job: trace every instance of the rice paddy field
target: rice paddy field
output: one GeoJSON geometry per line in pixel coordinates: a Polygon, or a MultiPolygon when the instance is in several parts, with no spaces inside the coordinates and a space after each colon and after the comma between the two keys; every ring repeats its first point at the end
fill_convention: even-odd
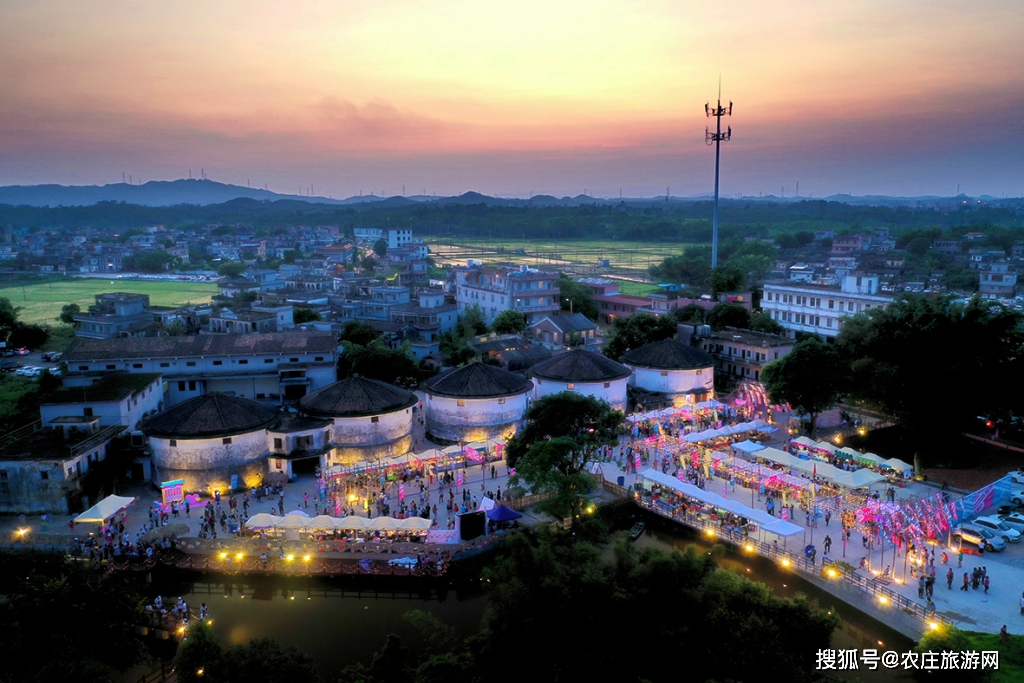
{"type": "Polygon", "coordinates": [[[84,310],[95,302],[95,295],[106,292],[124,292],[149,294],[151,305],[176,306],[192,303],[208,303],[217,292],[216,284],[207,282],[123,280],[103,278],[70,278],[24,284],[12,283],[0,283],[0,297],[9,298],[13,305],[20,308],[19,317],[23,322],[56,325],[62,306],[68,303],[77,303],[84,310]]]}
{"type": "Polygon", "coordinates": [[[667,256],[679,254],[687,244],[667,244],[604,240],[540,240],[435,238],[426,240],[430,247],[432,257],[440,264],[465,264],[468,258],[486,263],[524,265],[540,269],[565,272],[576,277],[600,277],[618,280],[622,293],[639,294],[649,292],[655,285],[648,275],[649,266],[659,263],[667,256]],[[608,266],[603,265],[601,260],[607,260],[608,266]]]}

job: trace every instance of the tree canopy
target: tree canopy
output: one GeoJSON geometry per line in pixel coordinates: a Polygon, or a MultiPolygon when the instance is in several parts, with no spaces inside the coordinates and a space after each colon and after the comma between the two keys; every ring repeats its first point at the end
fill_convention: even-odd
{"type": "Polygon", "coordinates": [[[555,285],[560,291],[560,307],[562,311],[568,311],[582,314],[592,321],[596,321],[599,316],[599,311],[592,292],[589,288],[564,275],[556,281],[555,285]]]}
{"type": "Polygon", "coordinates": [[[653,342],[674,337],[677,332],[675,318],[671,316],[656,316],[646,313],[635,313],[627,317],[614,319],[604,350],[605,355],[616,360],[627,351],[653,342]]]}
{"type": "Polygon", "coordinates": [[[144,650],[142,642],[134,635],[134,627],[143,616],[143,600],[123,573],[108,573],[93,562],[71,563],[58,553],[29,552],[5,553],[0,557],[0,578],[3,582],[5,598],[0,603],[0,620],[4,625],[4,643],[8,656],[0,657],[0,680],[27,683],[48,683],[52,681],[69,681],[73,683],[110,683],[121,678],[110,675],[113,671],[124,671],[141,661],[144,650]]]}
{"type": "Polygon", "coordinates": [[[233,278],[241,276],[248,268],[247,264],[242,261],[225,261],[219,265],[217,271],[219,275],[233,278]]]}
{"type": "Polygon", "coordinates": [[[750,328],[751,320],[751,313],[741,305],[728,302],[720,302],[707,314],[706,319],[707,323],[716,331],[726,327],[734,327],[744,329],[750,328]]]}
{"type": "Polygon", "coordinates": [[[368,344],[363,346],[346,341],[342,341],[341,345],[343,349],[338,365],[338,379],[356,375],[415,390],[423,376],[411,352],[409,342],[405,342],[397,349],[390,349],[379,339],[375,339],[368,344]]]}
{"type": "Polygon", "coordinates": [[[19,319],[20,307],[15,307],[7,297],[0,297],[0,341],[5,341],[9,347],[26,347],[30,349],[37,349],[45,344],[50,334],[47,329],[38,325],[22,323],[19,319]]]}
{"type": "Polygon", "coordinates": [[[321,315],[316,311],[310,308],[298,306],[293,309],[293,319],[295,324],[299,324],[309,322],[317,322],[322,321],[321,315]]]}
{"type": "Polygon", "coordinates": [[[949,297],[929,297],[905,294],[885,308],[870,309],[845,320],[835,346],[850,365],[852,395],[908,426],[923,443],[939,445],[978,415],[1008,416],[1011,411],[1021,415],[1024,405],[1017,388],[1024,375],[1024,316],[997,303],[975,298],[964,305],[949,297]],[[943,400],[955,391],[955,400],[943,400]]]}
{"type": "Polygon", "coordinates": [[[371,325],[364,321],[349,321],[344,324],[341,336],[341,341],[346,341],[361,346],[366,346],[380,337],[380,333],[371,325]]]}
{"type": "Polygon", "coordinates": [[[577,495],[586,490],[587,483],[582,477],[587,464],[592,460],[598,448],[615,443],[624,416],[621,411],[613,410],[607,402],[573,392],[562,392],[541,398],[533,403],[526,414],[526,426],[508,443],[507,460],[509,467],[516,470],[515,481],[524,483],[535,492],[554,490],[558,493],[553,507],[570,512],[577,504],[577,495]]]}
{"type": "Polygon", "coordinates": [[[77,328],[81,325],[74,320],[74,316],[80,313],[81,311],[79,304],[74,303],[63,304],[60,314],[57,319],[59,321],[77,328]]]}
{"type": "Polygon", "coordinates": [[[495,319],[492,326],[493,331],[499,334],[520,334],[526,329],[527,323],[526,316],[521,312],[513,309],[509,309],[499,314],[495,319]]]}
{"type": "Polygon", "coordinates": [[[382,258],[386,257],[388,249],[388,242],[385,238],[380,238],[374,243],[373,247],[373,251],[378,257],[382,258]]]}
{"type": "Polygon", "coordinates": [[[817,416],[822,412],[832,407],[845,392],[847,369],[835,347],[816,338],[812,337],[797,343],[789,354],[765,366],[761,373],[761,379],[773,403],[789,403],[795,410],[810,415],[810,433],[813,437],[817,416]]]}

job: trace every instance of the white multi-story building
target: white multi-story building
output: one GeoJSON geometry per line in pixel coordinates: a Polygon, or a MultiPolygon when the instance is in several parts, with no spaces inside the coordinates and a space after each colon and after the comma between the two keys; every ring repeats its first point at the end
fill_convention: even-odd
{"type": "Polygon", "coordinates": [[[69,373],[64,378],[64,386],[87,386],[98,376],[117,372],[162,374],[167,384],[166,408],[188,399],[215,391],[236,396],[276,402],[300,398],[307,393],[337,381],[338,338],[331,332],[296,331],[291,332],[111,339],[107,340],[76,339],[64,354],[69,373]]]}
{"type": "Polygon", "coordinates": [[[389,229],[387,232],[388,249],[397,249],[413,242],[413,233],[411,229],[389,229]]]}
{"type": "Polygon", "coordinates": [[[520,311],[526,316],[529,325],[560,311],[560,291],[555,285],[559,274],[529,269],[525,266],[516,269],[475,266],[455,269],[456,283],[456,298],[460,315],[475,304],[480,307],[488,324],[492,323],[495,317],[506,310],[513,309],[520,311]]]}
{"type": "Polygon", "coordinates": [[[893,301],[893,297],[879,291],[879,277],[852,274],[844,277],[840,286],[836,287],[806,283],[770,282],[765,284],[761,305],[764,312],[780,324],[793,336],[796,332],[811,333],[826,337],[835,337],[841,328],[843,318],[873,308],[884,307],[893,301]]]}
{"type": "Polygon", "coordinates": [[[979,269],[979,292],[983,297],[992,298],[1012,298],[1015,294],[1017,282],[1017,274],[1016,267],[1009,264],[1002,259],[991,263],[981,265],[979,269]]]}

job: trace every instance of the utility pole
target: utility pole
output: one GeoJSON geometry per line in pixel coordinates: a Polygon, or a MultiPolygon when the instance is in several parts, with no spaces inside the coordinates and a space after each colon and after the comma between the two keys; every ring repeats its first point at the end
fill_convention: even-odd
{"type": "Polygon", "coordinates": [[[731,100],[727,109],[721,105],[720,83],[719,86],[719,97],[715,108],[710,108],[707,102],[705,106],[707,117],[716,117],[716,132],[712,133],[706,127],[706,143],[709,147],[713,142],[716,150],[715,183],[712,246],[712,255],[711,268],[717,267],[718,245],[719,188],[720,182],[720,142],[731,140],[731,125],[724,134],[721,129],[721,117],[725,115],[731,116],[733,104],[731,100]]]}

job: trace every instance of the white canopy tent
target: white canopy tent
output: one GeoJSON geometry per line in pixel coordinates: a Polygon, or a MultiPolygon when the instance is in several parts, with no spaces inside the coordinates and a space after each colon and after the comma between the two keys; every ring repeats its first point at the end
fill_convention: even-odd
{"type": "Polygon", "coordinates": [[[732,448],[736,451],[749,455],[753,453],[765,450],[765,446],[749,440],[744,441],[732,444],[732,448]]]}
{"type": "Polygon", "coordinates": [[[102,524],[135,501],[134,497],[108,496],[75,518],[75,523],[93,523],[102,524]]]}
{"type": "Polygon", "coordinates": [[[892,468],[902,473],[904,472],[913,471],[913,466],[897,458],[893,458],[883,461],[879,464],[892,468]]]}
{"type": "Polygon", "coordinates": [[[790,536],[803,533],[803,528],[770,515],[766,511],[755,509],[712,492],[706,491],[688,483],[680,481],[668,475],[652,469],[642,472],[642,477],[686,496],[746,518],[758,524],[764,529],[781,536],[790,536]]]}
{"type": "Polygon", "coordinates": [[[399,529],[404,530],[417,530],[422,531],[429,530],[432,526],[432,521],[421,517],[412,517],[402,520],[399,524],[399,529]]]}
{"type": "Polygon", "coordinates": [[[249,518],[245,523],[244,526],[250,529],[259,529],[276,527],[282,518],[282,517],[271,515],[268,513],[258,513],[249,518]]]}

